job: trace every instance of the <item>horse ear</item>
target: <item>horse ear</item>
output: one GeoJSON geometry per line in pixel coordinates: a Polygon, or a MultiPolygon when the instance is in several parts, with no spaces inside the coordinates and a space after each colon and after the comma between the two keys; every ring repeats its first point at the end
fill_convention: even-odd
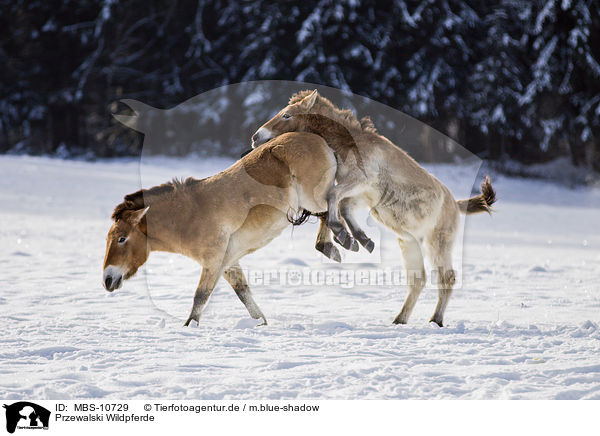
{"type": "Polygon", "coordinates": [[[317,89],[316,89],[310,94],[304,98],[303,102],[307,110],[310,110],[314,105],[316,101],[319,96],[317,89]]]}
{"type": "Polygon", "coordinates": [[[133,212],[131,216],[131,223],[134,225],[138,225],[142,222],[141,221],[148,211],[149,209],[149,205],[148,207],[133,212]]]}

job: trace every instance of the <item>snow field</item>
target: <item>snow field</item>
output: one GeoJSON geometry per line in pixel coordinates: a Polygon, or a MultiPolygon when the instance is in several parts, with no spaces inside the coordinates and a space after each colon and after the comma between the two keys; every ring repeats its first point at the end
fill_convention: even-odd
{"type": "MultiPolygon", "coordinates": [[[[112,295],[101,287],[101,268],[112,209],[125,195],[140,188],[139,162],[135,160],[84,162],[27,157],[1,156],[0,161],[0,311],[1,317],[0,388],[8,399],[32,398],[45,399],[92,398],[134,399],[153,398],[190,399],[504,399],[600,399],[600,334],[599,323],[600,289],[597,278],[600,267],[600,193],[584,189],[572,190],[545,182],[493,177],[499,198],[494,216],[469,216],[465,228],[462,287],[456,290],[446,313],[446,327],[441,329],[428,323],[437,298],[435,289],[425,289],[407,326],[392,326],[407,289],[390,286],[253,286],[255,298],[270,322],[267,327],[257,327],[226,282],[220,280],[198,327],[184,328],[201,268],[189,259],[165,253],[153,253],[146,267],[112,295]]],[[[313,249],[316,222],[286,231],[271,244],[240,261],[244,268],[324,269],[373,267],[377,264],[327,265],[313,249]]],[[[151,159],[142,166],[143,183],[161,183],[175,176],[209,176],[230,164],[226,159],[196,160],[151,159]]],[[[437,165],[428,168],[452,189],[459,185],[464,172],[461,167],[437,165]]]]}

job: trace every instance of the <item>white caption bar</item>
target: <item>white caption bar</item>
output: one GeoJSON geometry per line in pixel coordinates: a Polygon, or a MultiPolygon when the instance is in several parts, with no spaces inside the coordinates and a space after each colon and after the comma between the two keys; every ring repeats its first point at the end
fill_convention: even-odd
{"type": "Polygon", "coordinates": [[[197,432],[204,434],[237,434],[251,430],[262,436],[271,435],[372,434],[429,434],[459,435],[556,434],[586,434],[597,426],[595,419],[597,406],[596,402],[532,401],[328,401],[319,400],[237,401],[199,401],[155,400],[139,401],[93,400],[57,401],[33,400],[3,400],[4,407],[0,422],[3,427],[2,432],[12,430],[15,435],[106,435],[109,431],[111,436],[138,434],[189,434],[197,432]],[[46,429],[41,434],[32,431],[46,429]]]}

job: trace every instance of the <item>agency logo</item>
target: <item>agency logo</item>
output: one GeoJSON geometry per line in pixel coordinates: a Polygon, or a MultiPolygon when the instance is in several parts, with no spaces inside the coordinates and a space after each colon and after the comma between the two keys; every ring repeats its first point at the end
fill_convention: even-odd
{"type": "Polygon", "coordinates": [[[14,433],[16,429],[48,429],[51,412],[45,408],[34,403],[22,401],[23,402],[17,402],[10,405],[2,405],[6,410],[6,428],[9,433],[14,433]]]}

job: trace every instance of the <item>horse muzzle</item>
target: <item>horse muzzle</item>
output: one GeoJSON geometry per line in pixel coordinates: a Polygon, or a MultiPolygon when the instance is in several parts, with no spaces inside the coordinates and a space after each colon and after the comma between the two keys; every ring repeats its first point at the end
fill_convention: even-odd
{"type": "Polygon", "coordinates": [[[115,291],[113,290],[118,289],[122,286],[124,275],[120,268],[111,265],[104,269],[103,278],[103,284],[106,290],[110,292],[115,291]]]}
{"type": "Polygon", "coordinates": [[[268,129],[261,127],[256,132],[252,137],[252,149],[256,148],[274,137],[273,133],[268,129]]]}

